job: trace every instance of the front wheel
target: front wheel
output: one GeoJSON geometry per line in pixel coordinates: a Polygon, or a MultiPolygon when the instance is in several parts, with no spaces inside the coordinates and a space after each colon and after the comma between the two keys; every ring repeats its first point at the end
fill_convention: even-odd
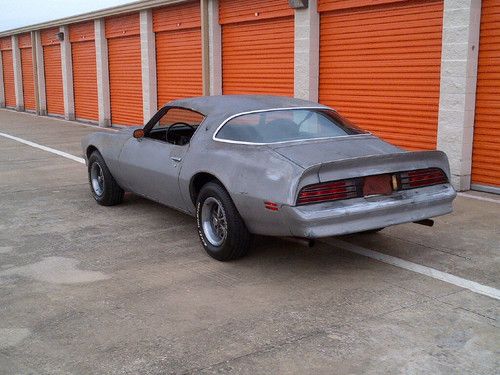
{"type": "Polygon", "coordinates": [[[122,202],[124,194],[124,192],[117,183],[111,174],[102,156],[98,151],[94,151],[90,156],[88,160],[88,174],[92,195],[98,204],[106,206],[110,206],[118,204],[122,202]]]}
{"type": "Polygon", "coordinates": [[[206,252],[212,257],[220,261],[227,261],[243,257],[247,254],[251,243],[251,236],[229,195],[221,185],[211,182],[204,185],[198,196],[196,206],[196,214],[199,237],[206,252]]]}

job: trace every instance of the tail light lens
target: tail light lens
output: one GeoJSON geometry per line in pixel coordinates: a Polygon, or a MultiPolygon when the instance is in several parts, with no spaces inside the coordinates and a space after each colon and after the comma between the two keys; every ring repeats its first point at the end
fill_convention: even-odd
{"type": "Polygon", "coordinates": [[[440,169],[436,168],[428,168],[402,172],[399,173],[399,183],[400,190],[404,190],[433,185],[447,183],[448,181],[447,177],[444,172],[440,169]]]}
{"type": "Polygon", "coordinates": [[[342,180],[311,185],[305,187],[301,190],[297,201],[297,205],[301,205],[346,199],[351,198],[358,197],[360,191],[358,179],[345,179],[347,180],[342,180]]]}
{"type": "MultiPolygon", "coordinates": [[[[365,177],[348,179],[308,185],[300,190],[296,205],[302,205],[340,200],[364,196],[363,189],[365,177]]],[[[391,183],[393,191],[405,190],[440,184],[449,183],[448,179],[445,173],[439,168],[428,168],[422,169],[393,173],[389,183],[391,183]]]]}

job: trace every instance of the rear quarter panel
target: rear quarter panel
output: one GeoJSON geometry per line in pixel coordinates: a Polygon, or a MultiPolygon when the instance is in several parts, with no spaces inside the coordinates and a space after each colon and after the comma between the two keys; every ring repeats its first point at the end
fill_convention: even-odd
{"type": "Polygon", "coordinates": [[[269,229],[270,225],[283,222],[283,226],[276,226],[277,234],[283,235],[282,230],[288,230],[288,226],[282,220],[280,212],[267,210],[264,206],[264,201],[270,201],[280,204],[293,204],[295,188],[302,173],[303,169],[272,150],[266,146],[232,144],[207,139],[191,142],[189,150],[184,158],[179,180],[182,195],[188,206],[188,210],[194,215],[195,207],[191,200],[190,193],[190,184],[192,179],[197,173],[204,172],[209,173],[219,179],[229,193],[238,210],[250,231],[257,233],[262,232],[261,228],[269,229]]]}

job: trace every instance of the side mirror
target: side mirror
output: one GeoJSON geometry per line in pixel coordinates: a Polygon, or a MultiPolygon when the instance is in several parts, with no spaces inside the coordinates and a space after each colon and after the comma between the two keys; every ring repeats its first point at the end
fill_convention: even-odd
{"type": "Polygon", "coordinates": [[[139,139],[143,138],[145,134],[143,129],[136,129],[135,131],[134,129],[133,136],[134,138],[139,139]]]}

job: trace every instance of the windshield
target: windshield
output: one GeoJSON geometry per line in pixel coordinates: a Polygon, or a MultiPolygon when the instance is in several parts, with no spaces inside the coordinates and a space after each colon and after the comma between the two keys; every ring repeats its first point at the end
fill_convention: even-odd
{"type": "Polygon", "coordinates": [[[315,109],[284,109],[282,110],[273,110],[244,114],[233,118],[223,125],[216,135],[216,139],[241,142],[258,143],[270,143],[300,140],[305,140],[336,137],[366,133],[365,131],[351,124],[335,112],[331,110],[315,109]]]}

